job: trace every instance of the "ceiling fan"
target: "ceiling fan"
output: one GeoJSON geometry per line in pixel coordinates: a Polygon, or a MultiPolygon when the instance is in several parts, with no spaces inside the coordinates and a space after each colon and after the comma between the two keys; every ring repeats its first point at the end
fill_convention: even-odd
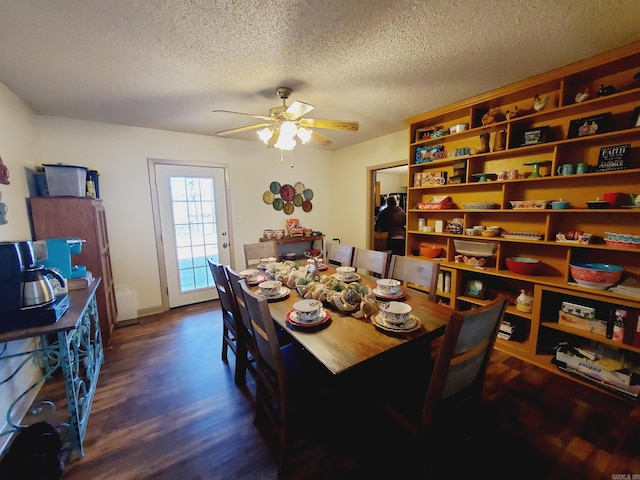
{"type": "Polygon", "coordinates": [[[296,138],[303,143],[312,140],[326,147],[333,142],[328,138],[312,129],[328,129],[352,131],[356,131],[360,128],[358,122],[301,118],[314,109],[313,105],[295,100],[291,105],[287,106],[286,101],[293,91],[288,87],[277,87],[276,92],[283,104],[270,109],[268,115],[260,115],[224,110],[214,110],[213,113],[229,113],[247,116],[264,121],[263,122],[247,126],[217,132],[216,135],[225,136],[247,131],[260,129],[257,133],[261,140],[270,148],[274,147],[283,150],[292,150],[297,143],[296,138]]]}

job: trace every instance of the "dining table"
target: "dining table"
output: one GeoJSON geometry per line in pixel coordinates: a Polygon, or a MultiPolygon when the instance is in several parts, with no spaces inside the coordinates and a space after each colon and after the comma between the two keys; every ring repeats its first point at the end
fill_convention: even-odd
{"type": "MultiPolygon", "coordinates": [[[[420,321],[412,331],[399,332],[381,328],[373,321],[376,314],[358,318],[331,305],[324,302],[323,307],[329,316],[328,320],[320,325],[311,328],[294,325],[286,319],[294,309],[294,304],[303,298],[296,289],[291,289],[289,294],[277,299],[269,300],[270,311],[274,322],[290,334],[293,340],[315,357],[328,371],[335,375],[340,375],[372,360],[398,350],[419,340],[428,342],[442,335],[449,319],[455,311],[449,307],[429,300],[427,293],[403,284],[401,288],[404,295],[397,300],[409,304],[412,308],[411,314],[420,321]]],[[[358,282],[374,289],[378,278],[358,272],[358,282]]],[[[334,266],[330,266],[327,270],[319,272],[320,275],[335,275],[336,271],[334,266]]],[[[389,299],[385,298],[375,298],[378,306],[389,299]]]]}

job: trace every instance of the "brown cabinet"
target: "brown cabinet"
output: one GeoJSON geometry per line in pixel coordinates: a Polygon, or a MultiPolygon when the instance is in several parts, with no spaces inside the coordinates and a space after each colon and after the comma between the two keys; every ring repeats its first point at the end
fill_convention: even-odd
{"type": "Polygon", "coordinates": [[[532,311],[522,311],[512,304],[507,311],[507,319],[518,328],[521,338],[496,341],[496,348],[553,371],[560,372],[552,362],[554,346],[563,341],[574,343],[593,341],[608,347],[619,348],[626,358],[640,359],[640,347],[559,323],[558,312],[564,301],[593,307],[607,320],[609,312],[618,308],[640,312],[638,297],[615,291],[585,287],[575,282],[570,271],[571,263],[607,263],[624,266],[626,278],[640,279],[640,258],[638,244],[610,242],[612,232],[635,238],[640,236],[640,211],[629,194],[640,194],[640,79],[636,78],[640,67],[640,41],[634,44],[464,101],[410,118],[407,232],[407,252],[418,252],[421,242],[442,247],[441,265],[452,272],[451,294],[442,296],[458,309],[487,303],[487,298],[497,291],[511,293],[515,299],[521,289],[533,294],[532,311]],[[515,273],[506,266],[507,257],[534,257],[543,263],[534,276],[515,273]],[[487,243],[493,244],[493,254],[480,260],[487,263],[478,266],[461,247],[460,241],[471,242],[475,252],[487,243]],[[623,192],[624,202],[593,210],[591,200],[602,199],[607,192],[623,192]],[[473,227],[500,226],[502,234],[487,238],[473,232],[473,227]],[[588,243],[567,234],[580,231],[593,235],[588,243]],[[569,201],[569,209],[551,209],[552,200],[569,201]],[[469,286],[481,285],[485,293],[483,298],[470,290],[469,286]],[[617,152],[620,158],[607,159],[607,155],[617,152]],[[580,130],[585,126],[598,125],[597,129],[580,130]]]}
{"type": "Polygon", "coordinates": [[[81,265],[85,265],[94,277],[101,277],[102,281],[96,293],[103,342],[104,346],[109,346],[111,333],[116,320],[117,308],[111,266],[108,236],[106,225],[105,212],[101,200],[89,198],[57,197],[32,197],[30,203],[34,240],[39,240],[53,238],[79,238],[85,240],[81,253],[72,256],[72,262],[81,265]]]}

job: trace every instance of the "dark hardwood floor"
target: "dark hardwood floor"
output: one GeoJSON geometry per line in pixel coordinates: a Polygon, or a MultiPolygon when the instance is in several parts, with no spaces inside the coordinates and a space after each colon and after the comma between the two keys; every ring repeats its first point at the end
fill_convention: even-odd
{"type": "MultiPolygon", "coordinates": [[[[72,460],[66,465],[63,480],[224,479],[276,479],[276,463],[268,445],[273,444],[267,428],[253,426],[253,383],[242,389],[234,385],[232,361],[228,366],[220,360],[221,321],[217,302],[209,302],[142,319],[141,324],[118,328],[112,337],[113,348],[107,352],[86,433],[84,458],[72,460]]],[[[578,384],[496,351],[493,355],[486,383],[485,410],[481,420],[482,434],[456,450],[445,466],[446,478],[543,479],[612,479],[617,474],[640,474],[640,407],[578,384]]],[[[326,419],[323,411],[317,411],[313,441],[295,457],[291,479],[420,479],[414,467],[427,453],[413,448],[413,444],[382,416],[362,405],[358,416],[346,407],[343,418],[326,419]]],[[[55,382],[50,382],[43,394],[55,392],[55,382]]]]}

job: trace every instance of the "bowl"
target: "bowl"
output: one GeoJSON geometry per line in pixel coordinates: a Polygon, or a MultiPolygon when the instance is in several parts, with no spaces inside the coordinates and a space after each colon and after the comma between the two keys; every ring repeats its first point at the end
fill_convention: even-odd
{"type": "Polygon", "coordinates": [[[452,126],[449,130],[450,134],[457,133],[464,131],[468,129],[469,125],[468,123],[460,123],[462,124],[457,124],[452,126]]]}
{"type": "Polygon", "coordinates": [[[401,282],[397,280],[393,279],[379,279],[375,281],[380,292],[391,295],[398,293],[400,288],[401,282]]]}
{"type": "Polygon", "coordinates": [[[355,272],[356,269],[354,267],[346,266],[336,267],[336,271],[338,278],[343,279],[350,279],[354,276],[355,272]]]}
{"type": "Polygon", "coordinates": [[[304,321],[311,321],[316,320],[319,316],[321,309],[322,305],[320,301],[316,300],[308,299],[304,299],[306,300],[301,300],[294,303],[293,307],[297,315],[299,320],[304,321]]]}
{"type": "Polygon", "coordinates": [[[270,280],[262,282],[257,286],[260,288],[260,293],[264,296],[268,297],[277,295],[280,291],[281,285],[282,287],[282,282],[275,280],[270,280]]]}
{"type": "Polygon", "coordinates": [[[505,260],[506,265],[508,270],[512,271],[512,272],[524,275],[531,275],[535,273],[538,269],[541,263],[538,259],[527,257],[507,257],[505,260]]]}
{"type": "Polygon", "coordinates": [[[483,237],[491,237],[499,235],[500,233],[499,229],[485,229],[487,230],[483,230],[480,232],[483,237]]]}
{"type": "Polygon", "coordinates": [[[554,201],[552,202],[551,203],[552,209],[567,209],[570,207],[570,203],[567,201],[554,201]]]}
{"type": "Polygon", "coordinates": [[[274,230],[270,229],[265,229],[263,233],[264,238],[267,239],[272,239],[274,234],[274,230]]]}
{"type": "Polygon", "coordinates": [[[404,324],[409,318],[412,310],[411,306],[402,302],[392,301],[382,303],[379,308],[382,313],[383,317],[388,323],[395,324],[404,324]]]}
{"type": "Polygon", "coordinates": [[[600,263],[572,263],[570,266],[570,272],[576,282],[582,286],[601,289],[606,289],[616,284],[620,279],[624,270],[622,266],[600,263]]]}
{"type": "Polygon", "coordinates": [[[475,257],[471,257],[464,255],[462,258],[463,262],[467,265],[474,267],[483,267],[486,263],[486,258],[484,257],[477,258],[475,257]]]}
{"type": "Polygon", "coordinates": [[[260,270],[256,269],[248,269],[239,272],[239,276],[242,277],[246,278],[248,282],[255,282],[258,278],[259,273],[260,275],[260,270]]]}
{"type": "Polygon", "coordinates": [[[420,247],[420,255],[425,257],[432,258],[439,256],[442,251],[442,247],[437,246],[435,245],[425,244],[421,244],[420,247]]]}

